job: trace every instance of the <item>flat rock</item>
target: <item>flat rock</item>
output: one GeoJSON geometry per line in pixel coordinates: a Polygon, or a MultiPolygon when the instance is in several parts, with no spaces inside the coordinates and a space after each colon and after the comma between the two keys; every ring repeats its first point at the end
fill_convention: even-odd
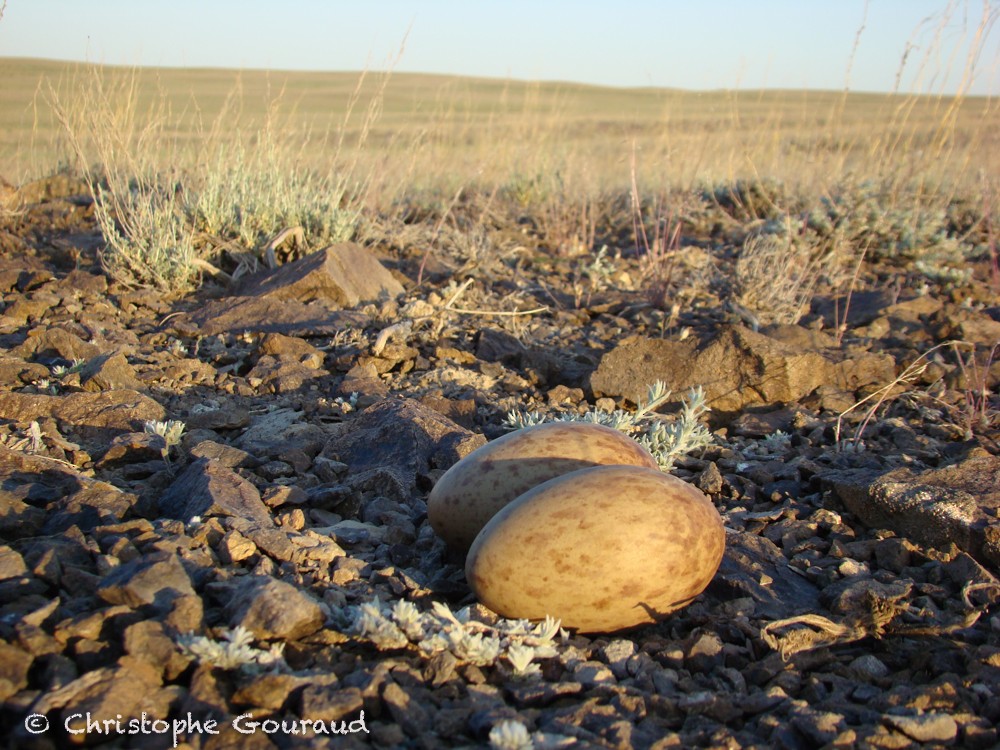
{"type": "Polygon", "coordinates": [[[803,351],[741,326],[727,326],[701,346],[692,341],[673,341],[640,337],[629,337],[604,356],[589,382],[596,396],[622,396],[636,403],[645,396],[649,385],[660,379],[677,395],[697,386],[704,388],[708,405],[718,412],[737,412],[753,406],[796,402],[822,385],[830,384],[852,390],[874,382],[889,382],[895,375],[895,365],[891,357],[863,354],[855,358],[839,358],[832,352],[803,351]]]}
{"type": "Polygon", "coordinates": [[[126,563],[114,569],[104,577],[97,591],[98,597],[111,604],[121,604],[134,608],[150,605],[159,613],[169,612],[175,599],[196,594],[191,580],[176,554],[168,552],[154,552],[126,563]]]}
{"type": "Polygon", "coordinates": [[[241,626],[253,633],[256,638],[266,640],[295,640],[315,633],[326,621],[319,605],[314,599],[290,584],[280,580],[262,576],[251,576],[240,579],[226,608],[231,627],[241,626]]]}
{"type": "Polygon", "coordinates": [[[989,567],[1000,570],[1000,457],[986,454],[973,456],[946,467],[920,472],[905,468],[884,472],[876,470],[829,471],[821,477],[830,485],[847,508],[869,527],[892,529],[899,534],[929,545],[942,546],[953,543],[989,567]]]}
{"type": "Polygon", "coordinates": [[[218,461],[206,458],[199,458],[188,466],[161,496],[159,502],[160,511],[168,517],[189,521],[196,516],[231,516],[249,520],[261,526],[273,526],[270,512],[261,499],[260,493],[254,485],[218,461]]]}
{"type": "Polygon", "coordinates": [[[123,492],[110,484],[87,477],[65,463],[42,456],[32,455],[0,446],[0,481],[13,489],[0,495],[0,528],[11,526],[12,536],[31,535],[32,529],[52,534],[60,532],[74,525],[89,529],[101,524],[116,522],[128,517],[134,511],[142,513],[145,509],[134,494],[123,492]]]}
{"type": "Polygon", "coordinates": [[[787,559],[773,542],[762,536],[741,532],[726,532],[726,549],[718,572],[708,590],[719,592],[728,599],[739,597],[750,597],[756,603],[756,615],[769,619],[782,619],[798,614],[815,611],[819,605],[820,591],[813,584],[790,570],[787,559]]]}
{"type": "Polygon", "coordinates": [[[447,468],[485,443],[485,437],[461,427],[436,411],[409,399],[387,399],[367,409],[340,435],[331,439],[323,449],[322,457],[348,464],[352,474],[382,469],[391,471],[401,479],[406,489],[412,492],[416,486],[417,476],[426,474],[431,468],[447,468]]]}
{"type": "Polygon", "coordinates": [[[285,393],[297,391],[314,379],[323,376],[325,372],[302,362],[295,358],[280,356],[265,355],[260,357],[256,364],[246,376],[247,383],[252,387],[262,392],[285,393]]]}
{"type": "Polygon", "coordinates": [[[145,387],[137,378],[134,370],[128,362],[124,354],[116,352],[100,355],[88,361],[80,371],[80,383],[83,390],[91,392],[119,389],[141,390],[145,387]]]}
{"type": "Polygon", "coordinates": [[[235,442],[235,446],[258,458],[279,458],[291,451],[300,451],[310,457],[317,455],[329,439],[329,433],[320,426],[304,421],[303,412],[290,408],[278,408],[267,412],[253,415],[248,426],[235,442]]]}
{"type": "Polygon", "coordinates": [[[28,685],[28,673],[34,661],[33,655],[12,644],[0,641],[0,701],[5,701],[28,685]]]}
{"type": "Polygon", "coordinates": [[[956,737],[958,733],[958,725],[954,718],[943,713],[924,713],[913,716],[888,714],[883,717],[885,724],[901,732],[914,741],[921,743],[951,743],[956,737]]]}
{"type": "Polygon", "coordinates": [[[81,392],[60,396],[51,396],[40,394],[0,393],[0,418],[23,422],[27,422],[50,416],[82,435],[96,437],[107,436],[106,431],[143,431],[145,421],[160,421],[166,418],[166,412],[160,404],[146,396],[133,390],[123,389],[93,393],[81,392]]]}
{"type": "Polygon", "coordinates": [[[97,526],[117,523],[134,515],[149,515],[150,508],[133,493],[124,492],[109,483],[95,480],[88,480],[48,505],[46,508],[47,518],[42,530],[46,534],[57,534],[75,525],[83,531],[89,531],[97,526]]]}
{"type": "Polygon", "coordinates": [[[307,304],[293,299],[282,300],[276,297],[258,297],[236,296],[210,301],[193,312],[173,319],[170,324],[172,330],[181,335],[197,335],[240,334],[247,331],[281,334],[291,336],[333,336],[344,330],[352,328],[363,328],[369,318],[361,313],[342,310],[332,310],[319,302],[307,304]]]}
{"type": "Polygon", "coordinates": [[[263,336],[258,346],[259,354],[295,360],[312,369],[318,369],[323,365],[324,357],[323,352],[310,344],[302,338],[275,333],[270,333],[263,336]]]}
{"type": "Polygon", "coordinates": [[[241,286],[239,294],[247,296],[268,296],[281,300],[293,300],[305,303],[318,301],[334,309],[352,308],[364,301],[374,301],[384,297],[394,297],[404,291],[402,286],[386,268],[382,266],[370,251],[354,243],[340,243],[319,250],[269,272],[248,277],[241,286]]]}
{"type": "Polygon", "coordinates": [[[27,359],[34,359],[45,364],[51,364],[61,362],[72,362],[76,360],[88,360],[99,355],[101,351],[97,345],[83,341],[80,337],[61,328],[53,327],[32,330],[24,342],[12,350],[13,355],[27,359]]]}
{"type": "MultiPolygon", "coordinates": [[[[158,718],[168,716],[175,692],[162,687],[159,673],[152,665],[132,657],[123,657],[118,664],[89,671],[58,689],[43,692],[30,708],[29,713],[42,714],[51,719],[58,746],[69,746],[69,739],[63,731],[63,722],[70,717],[80,715],[70,724],[73,729],[85,729],[82,723],[88,713],[92,716],[113,719],[118,715],[125,717],[140,717],[144,712],[147,716],[158,718]],[[57,721],[57,712],[64,714],[63,721],[57,721]]],[[[13,746],[25,746],[31,736],[21,727],[13,739],[20,739],[25,745],[15,742],[13,746]]]]}
{"type": "Polygon", "coordinates": [[[51,377],[49,369],[41,364],[28,362],[16,357],[0,356],[0,387],[16,388],[51,377]]]}

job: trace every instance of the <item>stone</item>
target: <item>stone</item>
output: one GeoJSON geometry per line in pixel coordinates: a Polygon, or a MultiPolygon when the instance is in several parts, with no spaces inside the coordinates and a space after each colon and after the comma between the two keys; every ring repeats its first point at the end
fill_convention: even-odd
{"type": "Polygon", "coordinates": [[[145,421],[163,421],[167,416],[162,406],[148,397],[133,390],[121,389],[93,393],[81,392],[60,396],[51,396],[39,394],[0,393],[0,418],[26,422],[50,416],[82,435],[110,438],[106,431],[142,431],[145,421]]]}
{"type": "Polygon", "coordinates": [[[685,664],[692,673],[710,673],[723,666],[724,658],[722,641],[718,634],[710,632],[703,632],[694,637],[687,647],[685,654],[685,664]]]}
{"type": "Polygon", "coordinates": [[[388,681],[382,693],[382,698],[393,719],[403,730],[408,737],[418,737],[432,729],[433,723],[432,716],[425,707],[430,703],[412,697],[406,690],[394,681],[388,681]]]}
{"type": "Polygon", "coordinates": [[[273,522],[270,512],[261,499],[259,491],[250,482],[223,465],[210,459],[200,458],[189,465],[159,498],[159,508],[166,517],[190,521],[193,517],[226,516],[248,519],[260,526],[272,526],[273,522]]]}
{"type": "Polygon", "coordinates": [[[302,691],[300,697],[300,716],[305,717],[321,717],[329,721],[354,720],[364,705],[364,700],[360,689],[356,687],[343,687],[338,685],[322,684],[313,683],[306,686],[302,691]]]}
{"type": "Polygon", "coordinates": [[[819,747],[827,746],[835,740],[845,728],[845,717],[839,713],[817,711],[806,708],[795,710],[793,714],[791,723],[794,728],[808,738],[812,746],[819,747]]]}
{"type": "Polygon", "coordinates": [[[142,501],[136,495],[122,491],[109,483],[89,479],[78,488],[46,506],[47,518],[42,530],[45,534],[57,534],[73,526],[88,531],[98,526],[125,520],[134,515],[149,515],[152,510],[147,502],[142,501]]]}
{"type": "Polygon", "coordinates": [[[179,335],[197,335],[210,336],[222,334],[238,335],[248,331],[281,334],[291,336],[332,336],[352,328],[362,329],[368,321],[367,315],[351,311],[333,311],[319,302],[307,304],[293,299],[281,299],[274,297],[228,297],[223,299],[210,301],[196,311],[171,320],[172,329],[179,335]]]}
{"type": "Polygon", "coordinates": [[[128,362],[124,354],[120,352],[111,352],[90,359],[79,372],[81,386],[84,391],[95,392],[118,389],[130,389],[136,391],[144,389],[144,385],[136,378],[135,371],[128,362]]]}
{"type": "Polygon", "coordinates": [[[939,547],[953,543],[985,565],[1000,569],[1000,457],[987,454],[970,456],[949,466],[917,472],[905,467],[887,472],[876,470],[842,470],[824,473],[821,477],[834,491],[847,508],[869,527],[890,529],[915,541],[939,547]]]}
{"type": "Polygon", "coordinates": [[[12,696],[28,686],[28,674],[35,659],[32,654],[12,644],[0,641],[0,701],[6,701],[12,696]]]}
{"type": "Polygon", "coordinates": [[[604,659],[610,667],[616,679],[620,680],[628,677],[627,668],[628,661],[636,652],[636,644],[632,641],[619,638],[611,641],[602,650],[602,655],[604,659]]]}
{"type": "Polygon", "coordinates": [[[237,468],[252,468],[260,462],[246,451],[212,440],[201,440],[188,449],[188,453],[192,459],[206,459],[216,464],[230,469],[237,468]]]}
{"type": "Polygon", "coordinates": [[[161,671],[164,680],[174,680],[189,666],[191,658],[183,655],[163,623],[155,620],[144,620],[128,626],[124,632],[123,641],[125,652],[152,665],[161,671]]]}
{"type": "Polygon", "coordinates": [[[0,545],[0,581],[20,577],[28,573],[28,569],[21,554],[7,545],[0,545]]]}
{"type": "Polygon", "coordinates": [[[310,457],[317,455],[330,438],[329,432],[318,426],[305,421],[303,412],[288,408],[278,408],[264,414],[254,415],[251,419],[250,425],[235,442],[237,447],[247,451],[258,458],[281,458],[283,453],[290,451],[300,451],[310,457]]]}
{"type": "Polygon", "coordinates": [[[958,731],[958,725],[954,718],[946,714],[940,713],[925,713],[914,716],[887,714],[882,718],[886,725],[898,730],[916,742],[927,743],[950,743],[956,738],[958,731]]]}
{"type": "Polygon", "coordinates": [[[821,386],[830,384],[853,390],[875,382],[890,382],[895,376],[895,364],[891,357],[879,355],[842,356],[831,350],[806,351],[786,345],[765,335],[740,326],[727,326],[701,345],[689,340],[675,341],[637,337],[627,338],[602,358],[590,381],[595,396],[623,396],[634,403],[645,397],[648,386],[659,379],[677,395],[697,386],[704,388],[708,405],[717,412],[734,413],[756,406],[797,402],[821,386]]]}
{"type": "Polygon", "coordinates": [[[775,544],[765,537],[740,531],[726,534],[726,549],[718,572],[708,588],[709,592],[715,591],[725,599],[749,597],[756,603],[756,613],[765,619],[776,620],[807,612],[814,612],[819,605],[820,590],[807,580],[791,571],[786,558],[775,544]]]}
{"type": "Polygon", "coordinates": [[[311,381],[322,376],[327,373],[295,359],[265,355],[259,358],[256,364],[246,376],[247,382],[253,388],[272,393],[287,393],[299,391],[311,381]]]}
{"type": "Polygon", "coordinates": [[[15,357],[0,356],[0,386],[8,388],[17,388],[45,379],[51,378],[51,373],[49,369],[41,364],[26,362],[22,359],[15,357]]]}
{"type": "Polygon", "coordinates": [[[249,576],[239,580],[234,586],[230,599],[225,607],[230,627],[241,626],[253,633],[254,637],[261,640],[295,640],[313,634],[323,626],[325,619],[319,604],[309,596],[290,584],[280,580],[261,576],[249,576]]]}
{"type": "MultiPolygon", "coordinates": [[[[233,705],[254,709],[279,710],[288,703],[291,693],[310,681],[310,678],[286,674],[265,674],[256,675],[233,694],[232,701],[233,705]]],[[[312,716],[304,715],[309,718],[312,716]]]]}
{"type": "MultiPolygon", "coordinates": [[[[114,719],[118,715],[125,717],[139,717],[144,713],[150,717],[162,718],[169,715],[175,692],[162,688],[158,670],[152,665],[127,655],[112,666],[102,667],[85,673],[71,682],[55,690],[43,692],[31,706],[29,712],[54,717],[61,711],[70,728],[84,729],[86,716],[114,719]]],[[[16,730],[14,738],[24,740],[30,737],[23,728],[16,730]]],[[[62,728],[63,724],[59,722],[58,736],[65,740],[62,728]]]]}
{"type": "Polygon", "coordinates": [[[268,296],[281,300],[293,300],[305,303],[318,301],[332,309],[352,308],[364,301],[375,301],[385,297],[394,297],[404,292],[403,287],[390,272],[381,265],[371,252],[354,243],[341,243],[323,248],[274,270],[248,277],[241,286],[240,294],[247,296],[268,296]]]}
{"type": "Polygon", "coordinates": [[[593,661],[587,661],[577,664],[572,671],[572,678],[574,682],[578,682],[586,688],[592,688],[599,685],[612,685],[616,683],[615,676],[609,667],[601,662],[593,661]]]}
{"type": "Polygon", "coordinates": [[[890,670],[886,664],[873,654],[864,654],[861,656],[857,657],[850,662],[848,669],[853,673],[862,679],[870,681],[879,681],[889,676],[890,670]]]}
{"type": "Polygon", "coordinates": [[[258,345],[258,350],[261,355],[268,355],[297,361],[312,369],[318,369],[322,367],[324,360],[324,353],[301,338],[275,333],[268,333],[263,336],[258,345]]]}
{"type": "Polygon", "coordinates": [[[412,493],[416,488],[418,476],[426,476],[432,468],[445,469],[487,442],[484,437],[461,427],[437,412],[409,399],[392,399],[383,401],[367,409],[350,424],[350,428],[328,442],[321,454],[324,458],[346,463],[353,474],[379,469],[389,469],[399,476],[407,493],[412,493]]]}
{"type": "Polygon", "coordinates": [[[71,364],[75,361],[87,361],[101,354],[100,348],[94,344],[86,342],[74,334],[59,327],[47,327],[32,330],[25,341],[11,351],[13,355],[27,360],[33,359],[43,364],[71,364]]]}
{"type": "Polygon", "coordinates": [[[167,450],[167,444],[164,437],[154,433],[134,432],[115,436],[104,455],[100,458],[98,465],[102,467],[107,465],[155,460],[163,458],[167,450]]]}
{"type": "Polygon", "coordinates": [[[153,552],[115,568],[102,579],[97,591],[98,597],[111,604],[123,604],[135,609],[146,606],[161,614],[170,611],[175,600],[181,597],[195,594],[191,580],[176,554],[165,552],[153,552]]]}
{"type": "Polygon", "coordinates": [[[234,564],[251,557],[258,551],[255,544],[237,531],[231,530],[225,534],[216,547],[216,551],[221,561],[225,564],[234,564]]]}

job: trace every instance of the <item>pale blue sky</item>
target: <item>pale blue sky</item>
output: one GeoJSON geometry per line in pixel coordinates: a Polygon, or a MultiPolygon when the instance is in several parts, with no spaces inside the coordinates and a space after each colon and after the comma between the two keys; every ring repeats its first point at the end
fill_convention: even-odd
{"type": "MultiPolygon", "coordinates": [[[[383,68],[410,32],[396,70],[536,80],[559,80],[619,86],[661,86],[693,89],[765,87],[843,89],[852,48],[864,16],[865,0],[618,0],[614,2],[522,0],[348,0],[169,0],[9,0],[0,27],[0,56],[25,56],[121,64],[356,71],[383,68]]],[[[918,46],[909,56],[902,91],[954,92],[967,57],[967,41],[980,22],[984,0],[869,0],[867,21],[850,74],[852,91],[891,91],[909,39],[918,46]],[[917,82],[915,75],[926,50],[934,47],[939,57],[917,82]],[[936,46],[934,32],[948,6],[952,11],[936,46]],[[948,57],[957,49],[955,61],[949,66],[948,57]]],[[[1000,94],[1000,24],[986,40],[972,92],[1000,94]]],[[[985,0],[992,13],[1000,13],[998,0],[985,0]]]]}

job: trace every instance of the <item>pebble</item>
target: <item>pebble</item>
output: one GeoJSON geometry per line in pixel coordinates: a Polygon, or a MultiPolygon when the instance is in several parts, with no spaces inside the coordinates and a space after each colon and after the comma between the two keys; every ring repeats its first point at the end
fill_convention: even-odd
{"type": "Polygon", "coordinates": [[[573,672],[573,679],[587,688],[591,688],[597,685],[604,684],[614,684],[616,681],[613,673],[605,663],[594,661],[587,661],[577,665],[573,672]]]}
{"type": "Polygon", "coordinates": [[[926,743],[934,742],[947,743],[952,741],[956,738],[958,731],[958,724],[951,716],[941,713],[926,713],[914,716],[886,714],[883,718],[885,724],[903,733],[917,742],[926,743]]]}
{"type": "Polygon", "coordinates": [[[863,679],[872,680],[882,680],[890,674],[890,670],[887,665],[875,656],[871,654],[865,654],[854,659],[849,665],[849,669],[855,674],[863,679]]]}

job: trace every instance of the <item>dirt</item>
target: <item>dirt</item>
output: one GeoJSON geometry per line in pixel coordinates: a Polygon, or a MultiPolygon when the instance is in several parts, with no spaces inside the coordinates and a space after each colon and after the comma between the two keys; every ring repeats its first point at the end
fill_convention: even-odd
{"type": "Polygon", "coordinates": [[[821,284],[799,324],[761,325],[732,301],[730,278],[742,228],[692,230],[666,284],[627,243],[600,270],[591,256],[565,257],[542,251],[529,222],[499,227],[494,251],[463,255],[456,247],[367,236],[366,247],[349,245],[350,273],[338,275],[335,249],[230,287],[209,279],[186,295],[124,287],[103,273],[92,202],[81,183],[59,177],[7,202],[0,227],[0,725],[10,747],[170,747],[174,725],[182,747],[501,747],[504,720],[523,725],[535,747],[996,747],[1000,709],[1000,449],[998,443],[1000,308],[988,260],[976,263],[964,284],[920,286],[904,263],[869,264],[856,282],[843,331],[844,287],[821,284]],[[533,678],[519,678],[504,658],[478,664],[446,648],[423,654],[416,645],[387,647],[350,624],[362,604],[408,601],[427,614],[436,602],[470,614],[486,633],[505,624],[474,604],[459,556],[446,549],[427,524],[426,495],[445,469],[506,429],[509,410],[548,414],[634,407],[652,378],[665,381],[677,396],[662,418],[674,420],[687,388],[704,387],[715,444],[677,460],[674,473],[708,493],[727,524],[727,553],[713,583],[695,602],[652,627],[604,636],[561,635],[533,678]],[[237,625],[250,634],[252,649],[229,665],[184,645],[192,635],[223,642],[237,625]],[[292,719],[331,722],[342,734],[297,734],[292,719]],[[244,714],[261,723],[243,735],[231,725],[244,714]],[[282,643],[282,659],[255,658],[282,643]]]}

